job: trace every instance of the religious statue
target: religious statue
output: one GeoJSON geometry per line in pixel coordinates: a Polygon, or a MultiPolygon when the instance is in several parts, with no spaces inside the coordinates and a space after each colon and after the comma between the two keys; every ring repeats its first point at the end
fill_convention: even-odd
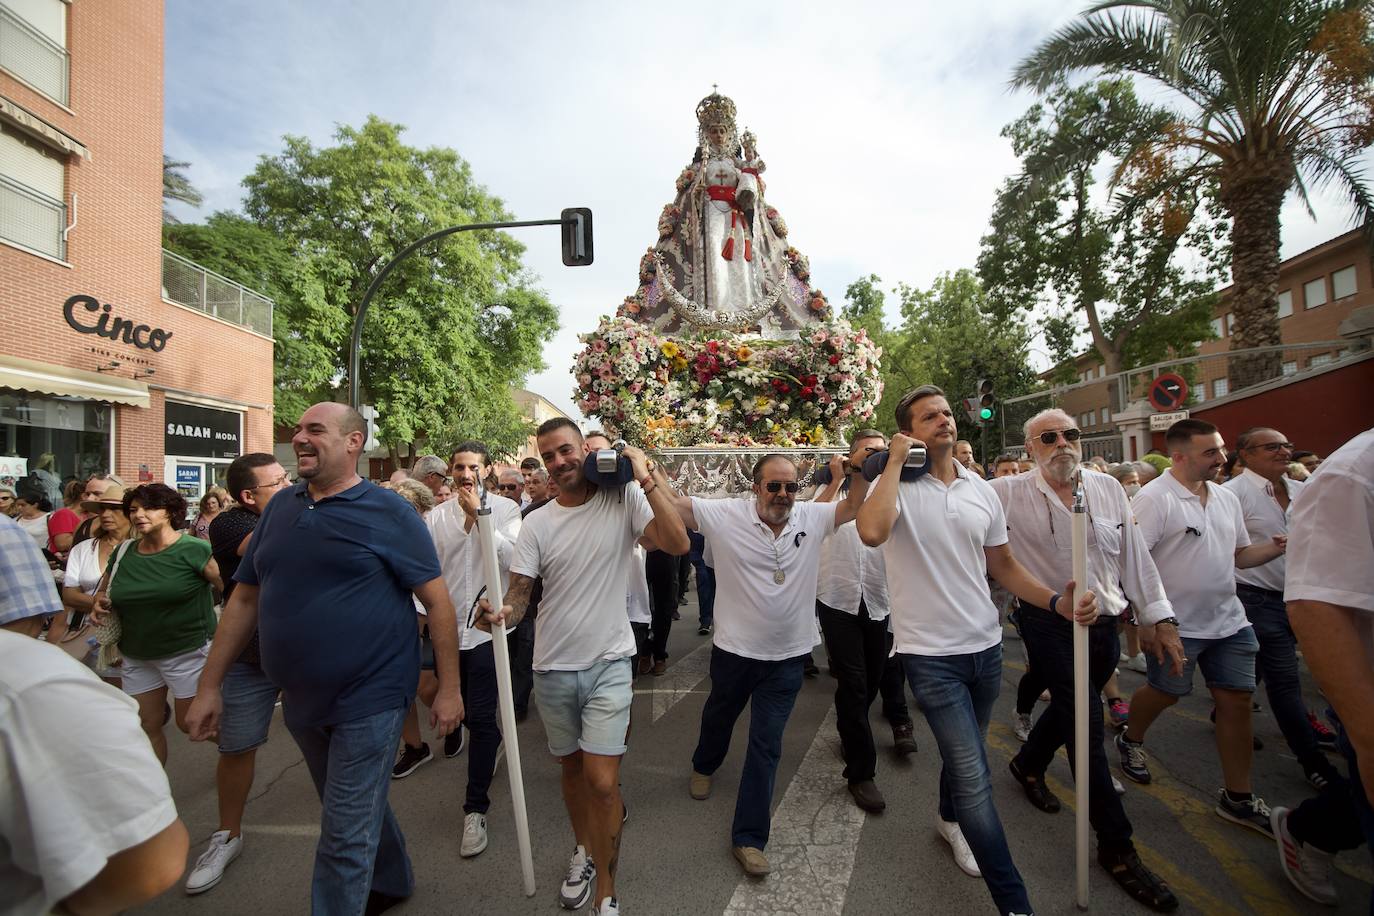
{"type": "Polygon", "coordinates": [[[755,136],[737,130],[735,102],[713,91],[697,105],[697,147],[692,161],[676,179],[676,196],[660,213],[657,242],[640,259],[638,289],[592,332],[580,336],[585,346],[574,362],[579,409],[627,437],[651,447],[821,447],[842,441],[844,428],[869,420],[881,396],[880,351],[866,332],[833,315],[823,293],[809,286],[808,260],[787,243],[787,226],[769,201],[755,136]]]}

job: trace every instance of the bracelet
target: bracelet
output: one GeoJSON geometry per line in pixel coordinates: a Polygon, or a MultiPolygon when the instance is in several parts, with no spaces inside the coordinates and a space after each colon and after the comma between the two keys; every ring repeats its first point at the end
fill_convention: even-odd
{"type": "Polygon", "coordinates": [[[639,481],[641,488],[647,488],[647,484],[653,480],[653,474],[652,469],[639,481]]]}
{"type": "Polygon", "coordinates": [[[1057,613],[1057,605],[1062,596],[1060,593],[1053,593],[1049,603],[1049,611],[1052,613],[1057,613]]]}
{"type": "Polygon", "coordinates": [[[652,493],[657,487],[657,483],[652,481],[650,486],[645,489],[641,483],[643,493],[646,497],[652,493]]]}

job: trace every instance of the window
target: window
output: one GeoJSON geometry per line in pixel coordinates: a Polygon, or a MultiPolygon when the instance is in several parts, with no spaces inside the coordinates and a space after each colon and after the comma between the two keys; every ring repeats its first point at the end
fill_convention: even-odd
{"type": "Polygon", "coordinates": [[[1278,307],[1276,316],[1280,319],[1293,315],[1292,290],[1286,290],[1279,293],[1277,299],[1278,307]]]}
{"type": "Polygon", "coordinates": [[[0,127],[0,238],[59,259],[65,259],[64,230],[66,226],[66,209],[64,205],[64,162],[47,152],[46,148],[5,127],[0,127]]]}
{"type": "Polygon", "coordinates": [[[1088,421],[1086,425],[1090,427],[1097,425],[1097,411],[1096,408],[1090,410],[1088,414],[1088,421]]]}
{"type": "Polygon", "coordinates": [[[1211,320],[1211,328],[1215,338],[1221,338],[1223,335],[1223,328],[1222,319],[1219,317],[1211,320]]]}
{"type": "Polygon", "coordinates": [[[1333,362],[1333,355],[1329,353],[1324,353],[1311,356],[1308,363],[1309,368],[1316,368],[1333,362]]]}
{"type": "Polygon", "coordinates": [[[1224,315],[1224,323],[1226,335],[1229,336],[1233,333],[1234,313],[1229,312],[1224,315]]]}
{"type": "Polygon", "coordinates": [[[1218,398],[1226,396],[1229,392],[1229,381],[1226,377],[1213,380],[1213,397],[1218,398]]]}
{"type": "Polygon", "coordinates": [[[1284,377],[1296,375],[1297,371],[1297,360],[1290,360],[1288,361],[1284,361],[1281,366],[1282,374],[1284,377]]]}
{"type": "Polygon", "coordinates": [[[1097,370],[1096,377],[1100,379],[1105,377],[1105,365],[1098,365],[1097,370]]]}
{"type": "Polygon", "coordinates": [[[67,4],[61,0],[0,0],[0,66],[39,91],[65,105],[68,101],[69,58],[65,48],[67,4]]]}
{"type": "Polygon", "coordinates": [[[1325,277],[1307,282],[1304,286],[1304,307],[1308,309],[1318,307],[1326,303],[1326,294],[1325,277]]]}
{"type": "Polygon", "coordinates": [[[1352,265],[1332,273],[1332,292],[1333,300],[1339,300],[1354,295],[1356,291],[1356,278],[1355,267],[1352,265]]]}
{"type": "Polygon", "coordinates": [[[1193,390],[1195,400],[1199,403],[1203,402],[1207,400],[1207,388],[1205,382],[1196,386],[1193,390]]]}
{"type": "Polygon", "coordinates": [[[1102,410],[1102,423],[1105,425],[1111,423],[1111,416],[1110,409],[1105,406],[1102,410]]]}

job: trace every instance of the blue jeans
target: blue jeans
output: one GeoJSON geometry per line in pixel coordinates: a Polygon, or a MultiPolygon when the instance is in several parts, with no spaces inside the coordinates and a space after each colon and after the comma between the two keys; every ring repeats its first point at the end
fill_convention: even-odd
{"type": "Polygon", "coordinates": [[[722,763],[728,751],[734,725],[747,702],[751,708],[748,746],[738,792],[732,828],[732,844],[765,849],[770,831],[770,811],[784,728],[803,682],[803,656],[777,661],[748,659],[713,646],[710,665],[711,690],[703,709],[699,741],[693,756],[693,770],[704,775],[712,775],[722,763]]]}
{"type": "Polygon", "coordinates": [[[1271,711],[1290,749],[1299,762],[1306,767],[1325,759],[1318,745],[1307,715],[1296,654],[1296,639],[1290,625],[1282,592],[1261,589],[1238,583],[1237,592],[1259,644],[1257,666],[1262,672],[1271,711]]]}
{"type": "Polygon", "coordinates": [[[993,706],[1001,688],[1002,650],[1000,644],[976,653],[945,656],[900,655],[911,689],[937,743],[941,757],[939,815],[945,822],[957,822],[978,864],[996,906],[1001,913],[1032,913],[1025,885],[1011,858],[1004,831],[993,803],[989,766],[984,743],[993,706]]]}
{"type": "Polygon", "coordinates": [[[289,729],[302,752],[322,803],[321,827],[312,880],[312,913],[330,916],[363,914],[371,890],[396,898],[410,897],[414,890],[414,880],[402,833],[387,802],[390,774],[407,709],[403,706],[335,725],[289,729]]]}

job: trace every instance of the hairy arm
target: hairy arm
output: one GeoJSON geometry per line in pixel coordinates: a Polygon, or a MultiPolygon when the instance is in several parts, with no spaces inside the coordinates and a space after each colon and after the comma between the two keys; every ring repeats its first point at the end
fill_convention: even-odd
{"type": "Polygon", "coordinates": [[[508,629],[516,626],[523,618],[527,610],[535,579],[519,573],[511,573],[508,588],[501,611],[494,611],[485,597],[480,602],[482,614],[476,626],[489,632],[492,625],[504,619],[505,625],[508,629]]]}

